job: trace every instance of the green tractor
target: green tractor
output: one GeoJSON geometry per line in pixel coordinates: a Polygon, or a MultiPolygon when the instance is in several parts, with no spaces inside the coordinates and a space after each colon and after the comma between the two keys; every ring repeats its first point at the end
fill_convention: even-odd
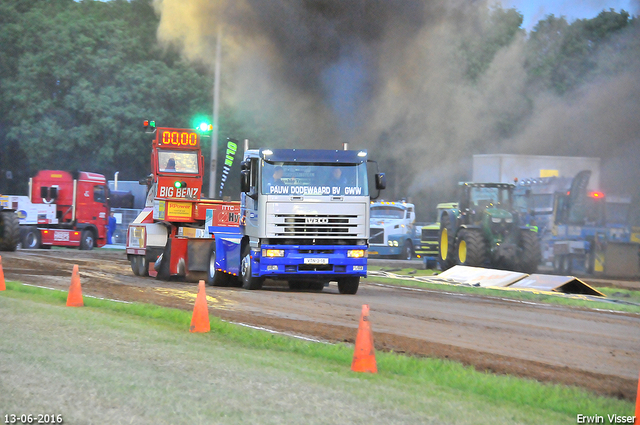
{"type": "Polygon", "coordinates": [[[15,251],[18,245],[20,238],[20,234],[19,219],[14,210],[5,208],[3,205],[0,205],[0,251],[15,251]]]}
{"type": "Polygon", "coordinates": [[[512,204],[514,185],[502,183],[460,183],[458,189],[458,204],[451,204],[452,208],[440,211],[439,258],[440,267],[444,271],[456,265],[497,268],[535,274],[541,257],[541,253],[538,235],[530,228],[519,223],[519,218],[512,204]]]}

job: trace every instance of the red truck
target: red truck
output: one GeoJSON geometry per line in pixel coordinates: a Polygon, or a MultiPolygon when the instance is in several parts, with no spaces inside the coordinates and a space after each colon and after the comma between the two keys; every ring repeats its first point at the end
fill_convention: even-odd
{"type": "Polygon", "coordinates": [[[19,218],[22,248],[49,248],[53,246],[79,247],[84,250],[90,250],[96,246],[101,247],[106,244],[106,228],[109,216],[108,189],[106,178],[100,174],[82,171],[73,174],[67,171],[53,170],[43,170],[29,180],[29,196],[4,195],[1,200],[4,207],[15,210],[19,218]]]}

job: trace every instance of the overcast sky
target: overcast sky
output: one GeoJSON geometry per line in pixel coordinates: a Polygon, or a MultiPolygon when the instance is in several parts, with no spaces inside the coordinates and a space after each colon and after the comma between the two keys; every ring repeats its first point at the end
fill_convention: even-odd
{"type": "Polygon", "coordinates": [[[634,15],[639,15],[639,0],[537,0],[533,1],[529,0],[496,0],[496,3],[502,3],[503,7],[507,8],[514,7],[524,15],[523,29],[531,30],[539,20],[550,14],[557,16],[565,16],[570,22],[576,19],[591,18],[597,16],[599,12],[612,8],[618,12],[622,9],[634,15]]]}

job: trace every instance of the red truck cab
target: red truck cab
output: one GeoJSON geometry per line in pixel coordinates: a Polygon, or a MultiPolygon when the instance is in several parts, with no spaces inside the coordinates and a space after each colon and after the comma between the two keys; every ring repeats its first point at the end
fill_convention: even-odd
{"type": "Polygon", "coordinates": [[[77,246],[81,249],[91,249],[95,246],[101,247],[106,244],[106,228],[109,216],[108,193],[108,188],[106,179],[103,175],[89,172],[78,172],[76,176],[66,171],[56,170],[43,170],[31,179],[29,196],[32,203],[56,204],[56,217],[44,217],[38,220],[42,246],[77,246]]]}

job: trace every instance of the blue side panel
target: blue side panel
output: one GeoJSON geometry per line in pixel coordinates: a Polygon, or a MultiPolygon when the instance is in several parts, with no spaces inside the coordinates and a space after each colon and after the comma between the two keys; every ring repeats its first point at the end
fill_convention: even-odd
{"type": "Polygon", "coordinates": [[[367,271],[367,258],[350,258],[347,254],[349,250],[366,250],[367,246],[323,245],[261,245],[262,250],[269,249],[284,250],[284,257],[270,257],[262,256],[262,251],[256,251],[253,260],[253,268],[259,276],[277,279],[305,278],[321,278],[334,279],[345,276],[355,276],[366,277],[367,271]]]}
{"type": "Polygon", "coordinates": [[[220,264],[220,268],[226,272],[231,274],[238,275],[239,273],[240,259],[241,254],[240,250],[241,246],[241,239],[232,238],[216,237],[216,251],[225,254],[216,257],[216,265],[220,264]]]}
{"type": "Polygon", "coordinates": [[[240,250],[241,246],[242,235],[239,228],[219,227],[209,226],[209,232],[214,235],[216,243],[216,268],[228,273],[237,275],[239,272],[240,258],[241,254],[240,250]]]}

